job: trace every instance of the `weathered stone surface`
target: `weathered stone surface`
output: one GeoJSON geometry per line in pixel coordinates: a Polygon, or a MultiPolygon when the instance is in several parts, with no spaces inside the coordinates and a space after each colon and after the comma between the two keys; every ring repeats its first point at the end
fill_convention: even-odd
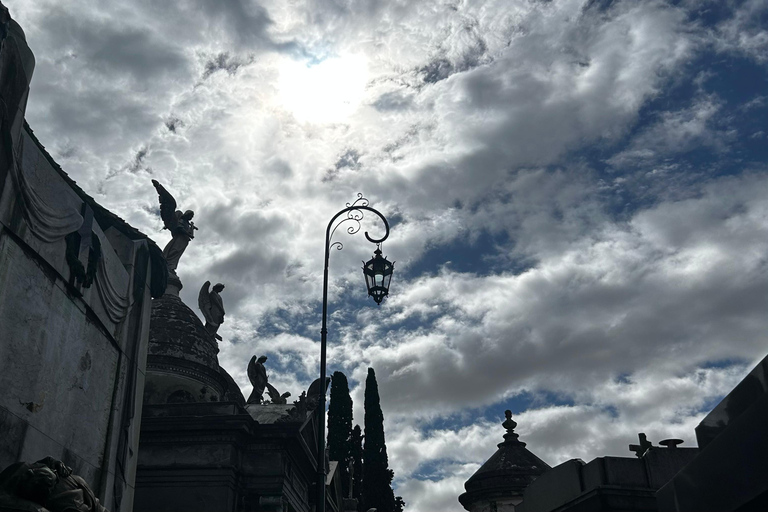
{"type": "MultiPolygon", "coordinates": [[[[92,466],[100,467],[115,382],[118,354],[116,347],[107,341],[101,328],[87,318],[83,305],[71,300],[60,281],[40,275],[40,268],[10,236],[0,235],[0,323],[3,327],[0,361],[6,361],[0,372],[0,405],[59,444],[59,450],[53,454],[59,456],[65,447],[75,452],[92,466]]],[[[0,461],[6,465],[13,461],[0,461]]]]}
{"type": "Polygon", "coordinates": [[[152,302],[149,352],[149,356],[166,356],[197,363],[218,371],[218,363],[217,358],[218,348],[215,341],[205,328],[195,313],[176,296],[166,294],[152,302]]]}
{"type": "Polygon", "coordinates": [[[219,367],[217,358],[218,348],[215,340],[192,310],[175,294],[168,293],[152,301],[152,307],[147,364],[148,371],[144,399],[147,404],[198,402],[210,402],[221,401],[229,392],[237,402],[243,394],[231,392],[231,378],[219,367]]]}

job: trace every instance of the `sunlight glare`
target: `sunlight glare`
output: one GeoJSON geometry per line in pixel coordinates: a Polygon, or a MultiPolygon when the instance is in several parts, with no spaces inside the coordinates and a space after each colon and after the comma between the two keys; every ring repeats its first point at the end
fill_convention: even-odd
{"type": "Polygon", "coordinates": [[[357,55],[350,55],[341,57],[330,58],[314,65],[293,61],[287,62],[281,67],[278,85],[279,96],[284,108],[289,111],[299,120],[317,123],[338,122],[350,116],[360,104],[363,98],[367,77],[367,64],[364,57],[357,55]]]}

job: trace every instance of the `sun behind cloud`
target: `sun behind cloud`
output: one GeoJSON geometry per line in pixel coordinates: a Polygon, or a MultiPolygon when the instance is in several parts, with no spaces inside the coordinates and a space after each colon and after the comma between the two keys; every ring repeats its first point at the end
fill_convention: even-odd
{"type": "Polygon", "coordinates": [[[329,123],[342,121],[354,113],[362,101],[368,76],[368,68],[366,58],[360,55],[346,55],[326,59],[316,64],[311,64],[289,60],[280,66],[278,85],[279,100],[283,107],[301,121],[313,123],[329,123]]]}

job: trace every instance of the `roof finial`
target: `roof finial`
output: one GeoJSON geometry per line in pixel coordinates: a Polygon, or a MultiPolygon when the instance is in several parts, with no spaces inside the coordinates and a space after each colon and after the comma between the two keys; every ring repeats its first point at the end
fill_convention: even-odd
{"type": "Polygon", "coordinates": [[[501,424],[508,432],[503,436],[505,440],[503,444],[521,444],[525,447],[525,443],[520,442],[518,439],[518,434],[514,432],[515,427],[516,429],[517,424],[512,418],[511,410],[506,410],[505,413],[506,420],[501,424]]]}

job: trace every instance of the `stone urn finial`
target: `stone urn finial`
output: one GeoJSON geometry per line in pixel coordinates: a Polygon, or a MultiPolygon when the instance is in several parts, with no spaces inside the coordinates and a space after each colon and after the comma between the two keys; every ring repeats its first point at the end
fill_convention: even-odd
{"type": "Polygon", "coordinates": [[[503,444],[520,444],[524,446],[526,444],[518,440],[519,435],[513,431],[516,428],[517,424],[512,418],[511,410],[506,410],[505,413],[506,420],[501,425],[508,431],[503,436],[505,440],[503,444]]]}

